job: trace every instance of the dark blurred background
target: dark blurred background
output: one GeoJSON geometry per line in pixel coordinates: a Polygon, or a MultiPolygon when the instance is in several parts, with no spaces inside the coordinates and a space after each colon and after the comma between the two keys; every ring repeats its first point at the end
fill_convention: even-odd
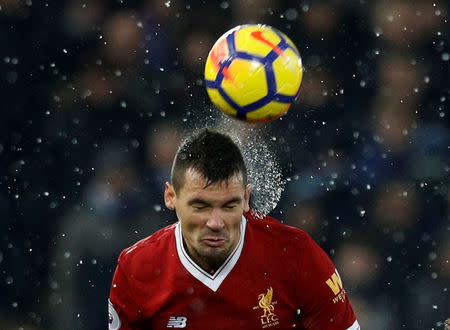
{"type": "Polygon", "coordinates": [[[423,0],[296,1],[254,0],[235,1],[119,0],[54,1],[0,0],[0,319],[0,329],[105,329],[108,291],[118,255],[127,246],[175,220],[174,214],[165,209],[162,194],[176,147],[185,129],[201,126],[203,118],[220,113],[211,104],[205,91],[202,72],[209,49],[224,32],[238,24],[261,23],[272,25],[289,36],[301,51],[305,70],[300,96],[287,114],[279,120],[260,126],[276,151],[286,184],[281,200],[271,215],[312,235],[332,258],[342,276],[362,329],[443,329],[443,321],[449,317],[450,253],[449,194],[449,43],[448,2],[423,0]]]}

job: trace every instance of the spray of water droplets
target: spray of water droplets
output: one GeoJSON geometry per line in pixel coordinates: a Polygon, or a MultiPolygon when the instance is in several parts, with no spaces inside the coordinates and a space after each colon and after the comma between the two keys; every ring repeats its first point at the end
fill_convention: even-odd
{"type": "Polygon", "coordinates": [[[244,122],[233,119],[214,109],[208,109],[210,116],[198,115],[191,122],[194,126],[188,130],[193,131],[205,127],[209,127],[230,135],[239,146],[242,152],[246,163],[248,175],[248,181],[252,188],[250,202],[251,209],[256,211],[262,215],[266,215],[275,209],[280,199],[285,187],[286,182],[283,178],[282,171],[273,148],[271,149],[270,140],[263,125],[244,122]]]}

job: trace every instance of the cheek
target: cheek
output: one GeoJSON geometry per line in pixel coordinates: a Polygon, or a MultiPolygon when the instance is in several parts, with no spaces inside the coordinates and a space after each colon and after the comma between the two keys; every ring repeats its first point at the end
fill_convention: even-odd
{"type": "Polygon", "coordinates": [[[198,232],[199,232],[195,225],[188,221],[182,221],[182,231],[184,239],[190,244],[192,244],[196,241],[198,236],[198,232]]]}
{"type": "Polygon", "coordinates": [[[234,230],[240,230],[240,226],[242,219],[242,212],[239,212],[235,214],[230,222],[230,227],[234,230]]]}
{"type": "Polygon", "coordinates": [[[202,221],[203,221],[200,217],[185,213],[183,214],[179,214],[179,219],[182,223],[183,231],[188,234],[191,235],[195,235],[196,232],[200,231],[200,230],[202,226],[202,221]]]}

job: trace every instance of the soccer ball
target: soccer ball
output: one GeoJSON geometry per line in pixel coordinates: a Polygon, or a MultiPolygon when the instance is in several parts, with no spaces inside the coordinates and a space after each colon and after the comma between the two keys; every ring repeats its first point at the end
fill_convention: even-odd
{"type": "Polygon", "coordinates": [[[213,103],[219,107],[224,113],[239,119],[252,122],[265,122],[279,117],[286,113],[298,95],[303,73],[302,61],[298,50],[291,40],[284,34],[273,27],[257,24],[259,25],[241,25],[230,30],[220,37],[209,52],[205,67],[205,81],[208,94],[213,103]]]}

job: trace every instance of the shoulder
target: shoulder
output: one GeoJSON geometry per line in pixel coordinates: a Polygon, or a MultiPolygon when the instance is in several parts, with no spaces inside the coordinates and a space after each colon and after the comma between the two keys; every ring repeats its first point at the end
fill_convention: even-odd
{"type": "Polygon", "coordinates": [[[273,258],[274,262],[289,263],[294,277],[303,276],[312,270],[317,269],[325,269],[328,274],[329,270],[329,260],[326,254],[312,238],[305,232],[297,228],[286,225],[269,216],[263,216],[251,211],[244,214],[247,220],[246,235],[246,242],[252,247],[252,251],[256,251],[260,254],[264,254],[273,258]]]}
{"type": "Polygon", "coordinates": [[[305,232],[297,228],[284,224],[272,217],[265,215],[263,215],[255,211],[251,210],[243,215],[247,218],[248,230],[260,235],[275,239],[281,243],[285,241],[289,241],[291,245],[296,243],[300,245],[310,244],[312,242],[312,238],[305,232]]]}
{"type": "Polygon", "coordinates": [[[174,232],[176,225],[176,223],[163,228],[151,235],[139,241],[122,251],[119,257],[118,263],[121,268],[133,272],[133,270],[140,269],[142,268],[143,260],[145,260],[145,264],[152,264],[162,259],[160,257],[167,252],[171,245],[175,246],[175,239],[174,232]]]}

